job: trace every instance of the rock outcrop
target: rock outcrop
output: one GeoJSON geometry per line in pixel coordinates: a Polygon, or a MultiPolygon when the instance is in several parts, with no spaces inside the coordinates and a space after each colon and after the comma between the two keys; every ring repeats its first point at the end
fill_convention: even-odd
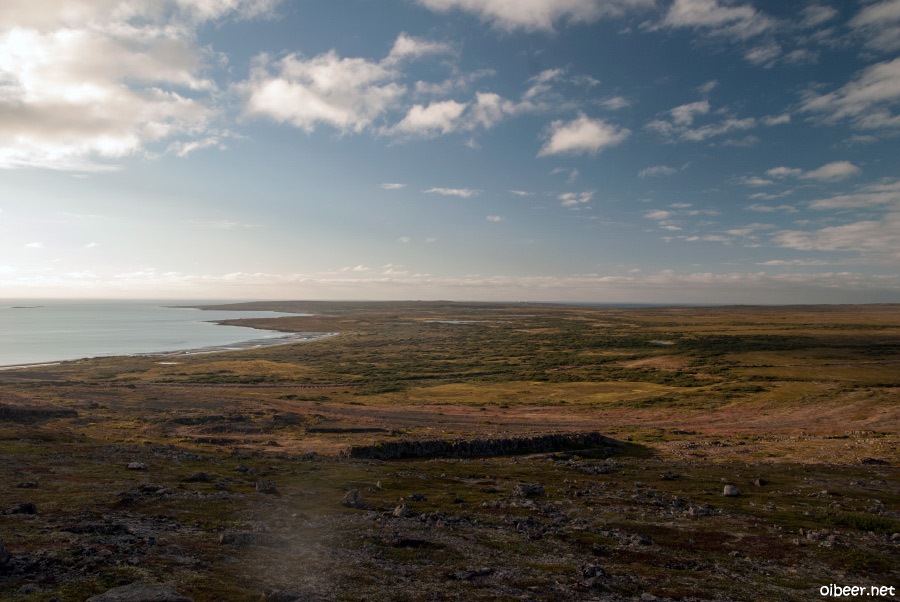
{"type": "Polygon", "coordinates": [[[346,453],[353,458],[386,460],[406,458],[451,457],[486,457],[504,455],[539,453],[547,453],[572,450],[608,448],[612,451],[621,444],[594,431],[585,433],[553,434],[525,437],[499,438],[467,440],[432,440],[379,442],[370,446],[354,446],[346,453]]]}

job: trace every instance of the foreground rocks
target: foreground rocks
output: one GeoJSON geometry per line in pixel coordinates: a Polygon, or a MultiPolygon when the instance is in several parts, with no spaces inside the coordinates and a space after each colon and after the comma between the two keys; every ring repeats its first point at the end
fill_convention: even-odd
{"type": "Polygon", "coordinates": [[[114,588],[102,594],[88,598],[87,602],[194,602],[192,598],[181,595],[174,587],[162,585],[132,584],[114,588]]]}

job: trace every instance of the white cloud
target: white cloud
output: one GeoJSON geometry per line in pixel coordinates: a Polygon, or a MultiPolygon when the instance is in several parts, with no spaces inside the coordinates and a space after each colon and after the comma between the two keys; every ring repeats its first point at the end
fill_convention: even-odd
{"type": "Polygon", "coordinates": [[[803,169],[784,167],[786,166],[780,166],[778,167],[772,168],[766,171],[766,175],[772,178],[776,178],[781,179],[790,176],[798,176],[803,173],[803,169]]]}
{"type": "Polygon", "coordinates": [[[26,248],[39,249],[44,247],[43,243],[41,242],[30,242],[25,245],[26,248]]]}
{"type": "Polygon", "coordinates": [[[801,11],[803,18],[800,24],[801,28],[814,28],[838,16],[839,12],[831,6],[819,5],[814,4],[805,7],[801,11]]]}
{"type": "Polygon", "coordinates": [[[397,190],[405,188],[407,184],[399,183],[383,183],[379,186],[383,189],[388,190],[397,190]]]}
{"type": "Polygon", "coordinates": [[[645,129],[652,131],[669,140],[681,140],[698,142],[729,133],[751,129],[758,125],[758,121],[754,118],[739,118],[731,116],[726,117],[718,122],[697,126],[693,125],[697,117],[711,113],[711,107],[708,101],[703,100],[678,106],[668,111],[669,119],[653,119],[645,125],[645,129]]]}
{"type": "Polygon", "coordinates": [[[760,204],[752,204],[744,208],[751,211],[766,213],[780,212],[795,213],[799,212],[796,208],[790,205],[784,205],[776,206],[760,204]]]}
{"type": "Polygon", "coordinates": [[[599,105],[609,110],[619,110],[631,106],[632,102],[623,96],[616,96],[608,98],[599,101],[599,105]]]}
{"type": "Polygon", "coordinates": [[[776,125],[786,124],[791,122],[791,115],[785,112],[784,114],[768,116],[763,118],[762,120],[765,125],[773,126],[776,125]]]}
{"type": "Polygon", "coordinates": [[[582,154],[586,153],[595,154],[606,147],[618,145],[630,135],[630,130],[613,125],[599,119],[590,119],[586,115],[582,115],[576,119],[568,122],[559,120],[552,122],[549,128],[547,141],[537,156],[545,156],[555,154],[582,154]]]}
{"type": "Polygon", "coordinates": [[[823,260],[801,259],[795,259],[793,260],[771,260],[757,263],[757,265],[774,266],[812,266],[831,265],[836,262],[831,262],[823,260]]]}
{"type": "Polygon", "coordinates": [[[678,169],[663,165],[648,167],[640,170],[638,174],[640,178],[656,177],[661,176],[668,176],[677,173],[678,169]]]}
{"type": "Polygon", "coordinates": [[[900,49],[900,0],[886,0],[881,2],[870,4],[858,13],[850,22],[850,26],[866,37],[866,45],[870,48],[884,52],[890,52],[900,49]]]}
{"type": "Polygon", "coordinates": [[[747,177],[741,178],[741,183],[745,184],[745,185],[757,187],[762,186],[767,186],[775,183],[771,180],[767,179],[756,176],[747,177]]]}
{"type": "Polygon", "coordinates": [[[880,258],[900,259],[900,213],[889,213],[879,220],[865,220],[838,226],[833,226],[810,231],[788,230],[779,232],[773,236],[773,240],[778,246],[806,251],[814,250],[823,251],[851,251],[880,258]]]}
{"type": "Polygon", "coordinates": [[[433,54],[445,54],[453,52],[453,48],[450,44],[417,38],[404,33],[400,33],[395,41],[388,55],[387,60],[394,62],[408,58],[418,58],[433,54]]]}
{"type": "Polygon", "coordinates": [[[860,188],[854,194],[838,195],[814,200],[810,202],[809,206],[814,209],[868,209],[882,207],[892,207],[900,208],[900,180],[889,180],[867,185],[860,188]]]}
{"type": "Polygon", "coordinates": [[[492,222],[501,222],[505,220],[505,216],[495,215],[488,215],[486,218],[487,221],[492,222]]]}
{"type": "Polygon", "coordinates": [[[412,238],[408,236],[403,236],[399,238],[396,241],[402,244],[407,244],[411,242],[412,238]]]}
{"type": "Polygon", "coordinates": [[[99,243],[95,242],[91,242],[84,245],[84,248],[88,249],[95,248],[99,247],[101,245],[99,243]]]}
{"type": "Polygon", "coordinates": [[[730,2],[720,3],[716,0],[675,0],[664,18],[663,25],[671,27],[687,27],[703,30],[712,35],[738,39],[746,39],[767,32],[773,28],[774,22],[767,16],[759,12],[750,5],[734,5],[730,2]]]}
{"type": "Polygon", "coordinates": [[[660,220],[667,220],[671,218],[674,214],[670,211],[662,210],[656,209],[658,210],[649,210],[644,212],[644,216],[649,219],[660,220]]]}
{"type": "MultiPolygon", "coordinates": [[[[860,174],[862,169],[847,161],[836,161],[824,165],[816,169],[807,171],[797,168],[779,166],[765,171],[770,178],[781,179],[792,177],[809,180],[826,181],[836,181],[860,174]]],[[[751,185],[772,184],[772,180],[764,180],[758,177],[744,178],[744,182],[751,185]],[[753,180],[760,183],[754,184],[753,180]]]]}
{"type": "Polygon", "coordinates": [[[521,190],[517,190],[513,189],[513,190],[508,191],[515,195],[520,197],[531,196],[535,194],[532,192],[521,190]]]}
{"type": "Polygon", "coordinates": [[[172,153],[179,157],[185,157],[194,151],[206,148],[215,147],[224,148],[220,136],[210,136],[206,138],[184,142],[182,141],[174,142],[167,147],[167,152],[172,153]]]}
{"type": "Polygon", "coordinates": [[[808,179],[824,181],[829,181],[838,180],[857,175],[862,172],[860,168],[847,161],[838,161],[829,163],[817,169],[803,173],[800,177],[804,179],[808,179]]]}
{"type": "Polygon", "coordinates": [[[703,115],[709,113],[710,109],[710,105],[708,101],[704,100],[678,106],[672,109],[668,112],[671,114],[673,123],[677,125],[691,125],[696,115],[703,115]]]}
{"type": "Polygon", "coordinates": [[[620,16],[632,10],[652,8],[655,4],[654,0],[481,0],[417,0],[420,4],[434,11],[444,13],[457,9],[474,14],[484,21],[492,23],[495,27],[509,31],[519,29],[530,31],[540,30],[551,31],[558,22],[578,23],[594,21],[602,17],[611,17],[620,16]]]}
{"type": "Polygon", "coordinates": [[[462,198],[469,198],[476,195],[480,192],[479,190],[462,188],[445,188],[435,187],[422,191],[427,194],[438,194],[444,196],[454,196],[462,198]]]}
{"type": "Polygon", "coordinates": [[[590,191],[585,191],[578,193],[564,193],[557,196],[563,206],[571,208],[589,203],[593,198],[596,192],[597,191],[592,190],[590,191]]]}
{"type": "Polygon", "coordinates": [[[431,103],[427,106],[417,104],[411,107],[404,118],[394,127],[393,131],[411,135],[426,136],[440,133],[445,134],[454,131],[460,123],[460,117],[468,105],[464,103],[449,100],[431,103]]]}
{"type": "Polygon", "coordinates": [[[716,80],[709,80],[697,88],[698,92],[703,95],[707,95],[711,93],[720,83],[716,80]]]}
{"type": "Polygon", "coordinates": [[[754,135],[749,135],[739,138],[732,138],[726,139],[721,142],[721,146],[726,146],[740,148],[747,148],[755,146],[761,142],[760,138],[754,135]]]}
{"type": "Polygon", "coordinates": [[[149,144],[178,137],[201,140],[215,114],[214,83],[203,75],[211,51],[196,46],[194,28],[206,20],[229,16],[251,15],[262,4],[237,1],[206,8],[203,2],[99,0],[95,2],[32,2],[5,0],[0,7],[0,134],[0,168],[33,167],[88,171],[116,168],[97,160],[115,159],[145,151],[149,144]]]}
{"type": "Polygon", "coordinates": [[[781,55],[782,49],[780,45],[772,41],[758,45],[745,52],[744,56],[747,61],[755,65],[761,65],[767,67],[771,67],[777,58],[781,55]]]}
{"type": "Polygon", "coordinates": [[[237,86],[247,97],[245,114],[265,116],[281,123],[288,123],[311,133],[319,124],[326,124],[345,132],[361,132],[397,103],[406,90],[403,86],[392,81],[397,75],[389,65],[360,58],[341,58],[333,51],[305,60],[293,53],[273,63],[266,54],[258,57],[256,66],[252,70],[250,80],[237,86]]]}
{"type": "Polygon", "coordinates": [[[858,128],[875,130],[900,127],[900,116],[892,111],[893,107],[900,103],[900,57],[890,61],[874,64],[858,72],[852,80],[837,90],[826,94],[807,93],[802,106],[803,111],[822,115],[826,123],[836,123],[847,119],[858,128]]]}

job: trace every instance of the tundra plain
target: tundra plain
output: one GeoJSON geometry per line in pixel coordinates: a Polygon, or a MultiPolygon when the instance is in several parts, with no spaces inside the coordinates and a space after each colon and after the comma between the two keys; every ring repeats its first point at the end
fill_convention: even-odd
{"type": "Polygon", "coordinates": [[[900,305],[610,308],[560,305],[428,302],[257,302],[229,307],[315,314],[239,321],[241,325],[299,333],[339,333],[313,342],[209,354],[98,358],[0,372],[0,599],[74,602],[131,583],[168,584],[193,600],[811,600],[827,584],[900,586],[900,305]],[[586,432],[603,435],[603,445],[527,449],[543,435],[562,435],[576,443],[586,432]],[[472,454],[447,454],[448,444],[477,441],[472,454]],[[390,449],[419,450],[397,458],[373,459],[373,453],[390,449]]]}

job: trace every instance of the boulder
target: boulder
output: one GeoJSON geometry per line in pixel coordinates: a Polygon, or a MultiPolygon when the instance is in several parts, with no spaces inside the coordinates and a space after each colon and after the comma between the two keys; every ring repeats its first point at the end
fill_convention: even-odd
{"type": "Polygon", "coordinates": [[[723,490],[723,496],[728,497],[736,497],[740,496],[740,492],[736,486],[732,485],[726,485],[723,490]]]}
{"type": "Polygon", "coordinates": [[[513,491],[513,494],[522,497],[530,498],[535,497],[542,497],[545,493],[543,485],[536,483],[519,483],[513,491]]]}
{"type": "Polygon", "coordinates": [[[261,480],[256,483],[256,491],[260,493],[274,495],[279,495],[279,492],[274,481],[268,480],[261,480]]]}
{"type": "Polygon", "coordinates": [[[129,470],[147,470],[147,465],[144,463],[134,461],[136,462],[131,462],[125,467],[129,470]]]}
{"type": "Polygon", "coordinates": [[[351,489],[346,493],[341,502],[346,507],[361,509],[366,508],[366,503],[361,493],[356,489],[351,489]]]}

